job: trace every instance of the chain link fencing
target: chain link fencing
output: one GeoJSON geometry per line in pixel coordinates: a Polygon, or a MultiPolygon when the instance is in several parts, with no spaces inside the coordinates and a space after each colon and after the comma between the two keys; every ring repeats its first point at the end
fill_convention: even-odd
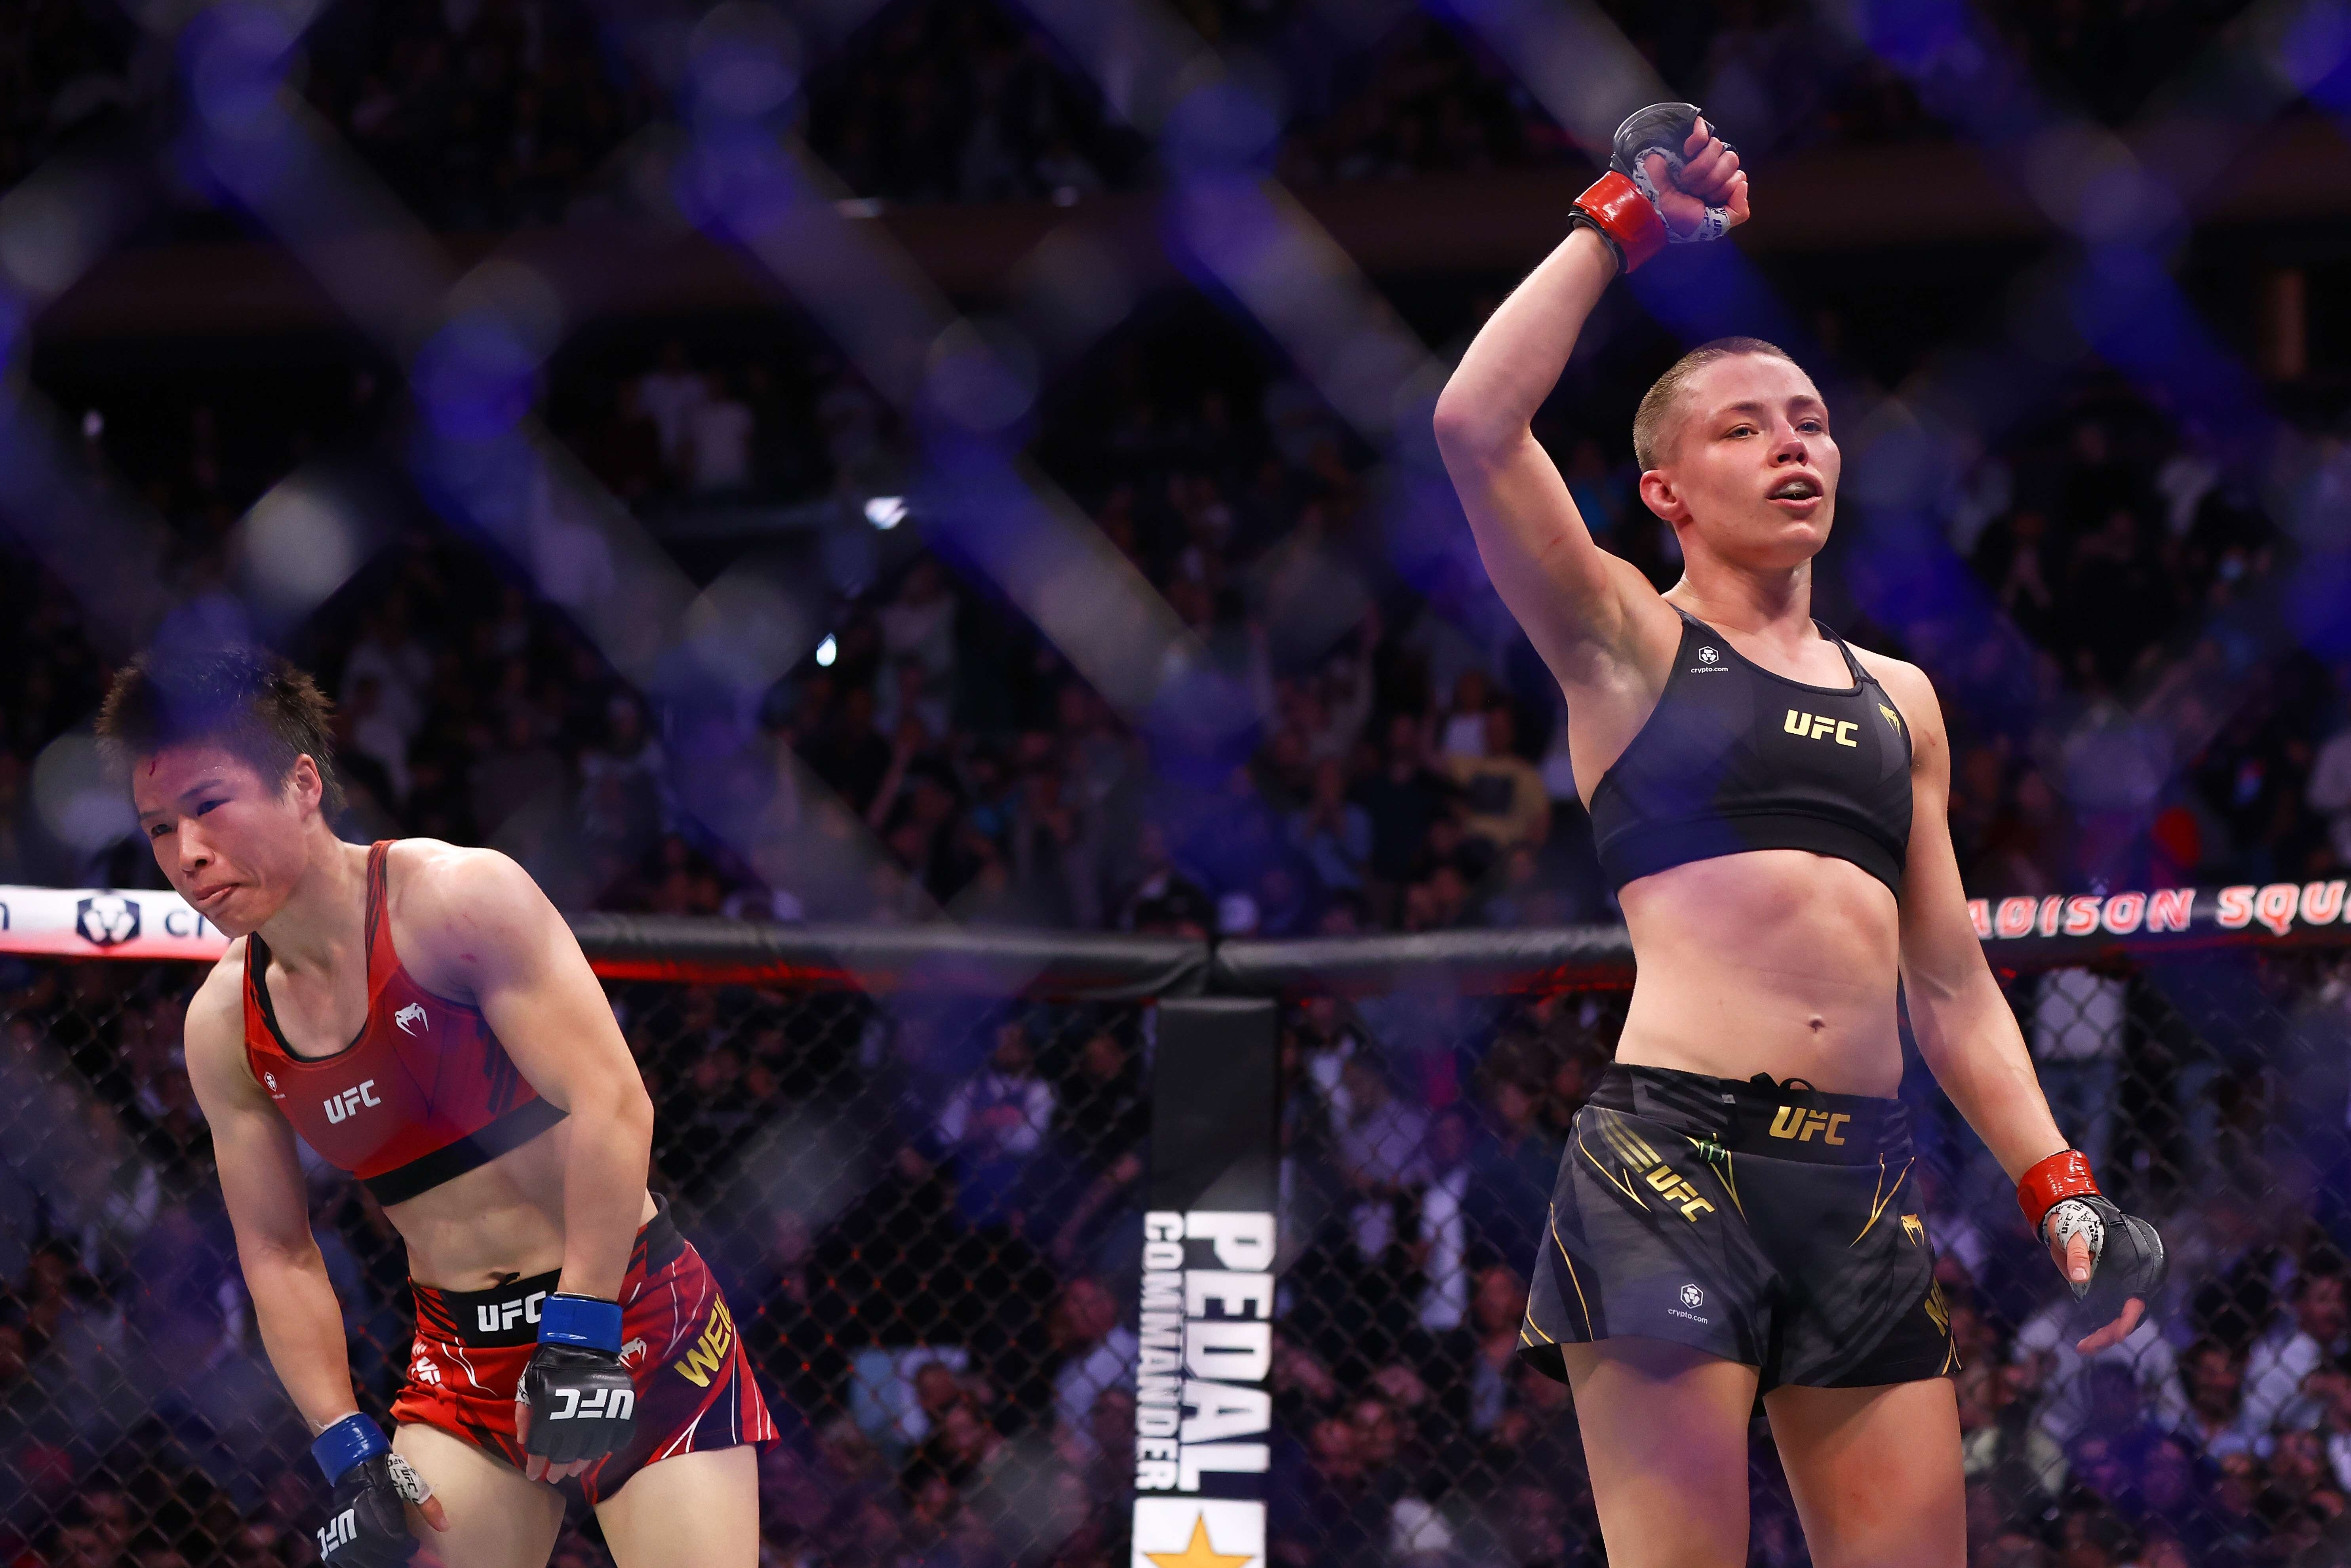
{"type": "MultiPolygon", "coordinates": [[[[1071,941],[1035,942],[1011,969],[907,962],[889,977],[763,960],[729,971],[678,924],[619,963],[590,943],[659,1112],[652,1180],[722,1280],[784,1436],[760,1467],[768,1560],[795,1564],[1125,1564],[1134,1460],[1133,1382],[1155,996],[1198,988],[1204,962],[1133,964],[1119,984],[1071,981],[1071,941]]],[[[1919,1195],[1959,1347],[1972,1562],[2299,1564],[2351,1561],[2351,1379],[2345,1371],[2351,964],[2334,946],[2101,946],[2056,941],[1995,954],[2061,1121],[2119,1203],[2162,1224],[2175,1263],[2154,1327],[2085,1365],[2061,1330],[2062,1286],[2024,1230],[2004,1178],[1912,1061],[1919,1195]]],[[[1220,955],[1211,986],[1282,993],[1283,1160],[1269,1563],[1520,1568],[1602,1562],[1571,1400],[1514,1358],[1525,1289],[1564,1128],[1612,1054],[1631,977],[1613,937],[1587,938],[1582,963],[1531,962],[1524,934],[1295,945],[1281,974],[1238,977],[1220,955]]],[[[0,979],[0,1563],[152,1567],[306,1563],[323,1495],[296,1417],[261,1353],[178,1046],[193,964],[14,958],[0,979]]],[[[343,1310],[361,1404],[381,1418],[407,1365],[412,1323],[399,1239],[361,1188],[312,1165],[311,1213],[343,1310]]],[[[1752,1562],[1808,1561],[1763,1422],[1754,1437],[1752,1562]]],[[[591,1516],[575,1504],[557,1563],[604,1563],[591,1516]]]]}

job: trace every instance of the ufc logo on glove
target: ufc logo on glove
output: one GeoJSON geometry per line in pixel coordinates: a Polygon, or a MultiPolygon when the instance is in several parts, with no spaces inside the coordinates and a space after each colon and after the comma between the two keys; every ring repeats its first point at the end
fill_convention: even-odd
{"type": "Polygon", "coordinates": [[[329,1556],[340,1548],[349,1545],[357,1539],[356,1509],[346,1508],[316,1531],[321,1556],[329,1556]]]}
{"type": "Polygon", "coordinates": [[[627,1420],[633,1413],[634,1394],[632,1389],[598,1387],[583,1397],[580,1389],[569,1386],[557,1386],[551,1390],[559,1406],[548,1412],[548,1419],[559,1420],[574,1418],[627,1420]]]}

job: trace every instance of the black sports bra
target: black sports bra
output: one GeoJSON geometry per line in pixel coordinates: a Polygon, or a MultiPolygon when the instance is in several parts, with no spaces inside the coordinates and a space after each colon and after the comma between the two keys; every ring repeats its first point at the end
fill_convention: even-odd
{"type": "Polygon", "coordinates": [[[1911,822],[1910,738],[1897,706],[1834,634],[1814,622],[1823,637],[1835,642],[1855,680],[1851,689],[1817,687],[1762,670],[1702,622],[1677,609],[1685,625],[1672,671],[1651,716],[1594,789],[1591,813],[1601,865],[1613,888],[1679,864],[1760,849],[1798,849],[1849,861],[1899,893],[1911,822]]]}

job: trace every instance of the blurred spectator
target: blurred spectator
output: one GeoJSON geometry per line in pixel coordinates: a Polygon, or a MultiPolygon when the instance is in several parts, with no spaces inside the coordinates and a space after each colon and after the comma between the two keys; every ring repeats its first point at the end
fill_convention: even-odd
{"type": "Polygon", "coordinates": [[[1399,912],[1404,887],[1411,877],[1427,833],[1445,808],[1447,790],[1423,765],[1418,727],[1409,716],[1399,715],[1391,721],[1386,737],[1384,765],[1358,784],[1355,797],[1371,822],[1371,844],[1365,889],[1374,917],[1388,925],[1399,912]]]}
{"type": "Polygon", "coordinates": [[[954,1090],[940,1111],[935,1129],[946,1148],[956,1156],[966,1212],[978,1218],[992,1216],[1039,1153],[1052,1124],[1057,1101],[1053,1088],[1035,1072],[1034,1057],[1027,1025],[1016,1017],[998,1023],[987,1065],[954,1090]]]}
{"type": "Polygon", "coordinates": [[[1515,725],[1508,706],[1499,706],[1485,710],[1477,753],[1450,752],[1444,760],[1461,800],[1463,826],[1468,837],[1483,841],[1498,852],[1541,846],[1549,833],[1552,807],[1541,771],[1516,752],[1515,725]]]}
{"type": "Polygon", "coordinates": [[[1347,774],[1343,761],[1331,757],[1315,765],[1311,800],[1289,817],[1288,840],[1303,856],[1325,889],[1353,891],[1361,889],[1372,846],[1372,821],[1363,807],[1347,799],[1347,774]]]}
{"type": "Polygon", "coordinates": [[[2243,1355],[2220,1341],[2207,1336],[2191,1344],[2181,1355],[2179,1364],[2186,1406],[2177,1428],[2193,1442],[2197,1452],[2213,1456],[2256,1449],[2267,1427],[2257,1419],[2245,1402],[2245,1367],[2243,1355]]]}
{"type": "Polygon", "coordinates": [[[2351,1353],[2351,1299],[2346,1299],[2346,1279],[2337,1265],[2320,1269],[2307,1267],[2295,1277],[2289,1311],[2252,1344],[2245,1365],[2243,1402],[2247,1418],[2258,1432],[2279,1427],[2306,1428],[2317,1425],[2323,1413],[2303,1396],[2303,1384],[2312,1372],[2351,1353]]]}
{"type": "Polygon", "coordinates": [[[755,423],[752,409],[736,396],[733,382],[725,371],[712,371],[704,378],[704,396],[684,410],[680,441],[690,489],[702,497],[741,494],[750,486],[753,470],[752,445],[755,423]]]}
{"type": "Polygon", "coordinates": [[[1098,1280],[1080,1275],[1066,1285],[1050,1317],[1050,1343],[1061,1362],[1054,1377],[1054,1413],[1062,1439],[1090,1449],[1096,1439],[1089,1416],[1098,1397],[1111,1389],[1132,1390],[1140,1346],[1134,1332],[1120,1322],[1118,1301],[1098,1280]]]}
{"type": "Polygon", "coordinates": [[[483,752],[474,766],[471,783],[473,820],[477,830],[486,835],[494,835],[524,808],[553,799],[568,799],[569,776],[561,757],[539,737],[537,726],[527,713],[515,713],[507,718],[496,747],[483,752]]]}
{"type": "Polygon", "coordinates": [[[2011,1352],[2016,1362],[2029,1366],[2044,1400],[2036,1419],[2049,1435],[2064,1444],[2082,1433],[2099,1414],[2099,1380],[2089,1375],[2094,1368],[2107,1369],[2136,1387],[2147,1406],[2176,1417],[2184,1406],[2171,1347],[2150,1317],[2124,1340],[2085,1359],[2076,1348],[2074,1303],[2069,1295],[2040,1308],[2017,1329],[2011,1352]]]}
{"type": "Polygon", "coordinates": [[[2336,731],[2318,750],[2306,785],[2309,807],[2325,817],[2329,843],[2337,869],[2351,868],[2351,725],[2336,731]]]}
{"type": "Polygon", "coordinates": [[[710,381],[692,366],[682,340],[674,337],[664,342],[658,363],[637,382],[636,402],[657,433],[664,466],[674,473],[682,469],[696,413],[711,397],[710,381]]]}

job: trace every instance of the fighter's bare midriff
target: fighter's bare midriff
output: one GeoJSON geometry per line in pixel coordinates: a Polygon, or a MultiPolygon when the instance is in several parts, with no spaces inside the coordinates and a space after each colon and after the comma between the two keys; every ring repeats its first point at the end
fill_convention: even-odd
{"type": "Polygon", "coordinates": [[[1896,1092],[1903,1069],[1895,1008],[1899,966],[1899,928],[1896,896],[1883,883],[1850,862],[1802,851],[1774,848],[1689,862],[1628,883],[1619,895],[1639,968],[1616,1059],[1623,1062],[1743,1080],[1763,1071],[1779,1079],[1800,1077],[1825,1092],[1887,1096],[1896,1092]]]}
{"type": "MultiPolygon", "coordinates": [[[[406,1245],[411,1275],[418,1283],[447,1291],[465,1291],[486,1289],[515,1276],[528,1277],[557,1270],[564,1260],[564,1178],[570,1128],[569,1121],[559,1123],[521,1146],[384,1211],[406,1245]]],[[[652,1218],[656,1209],[647,1195],[639,1218],[640,1226],[652,1218]]]]}

